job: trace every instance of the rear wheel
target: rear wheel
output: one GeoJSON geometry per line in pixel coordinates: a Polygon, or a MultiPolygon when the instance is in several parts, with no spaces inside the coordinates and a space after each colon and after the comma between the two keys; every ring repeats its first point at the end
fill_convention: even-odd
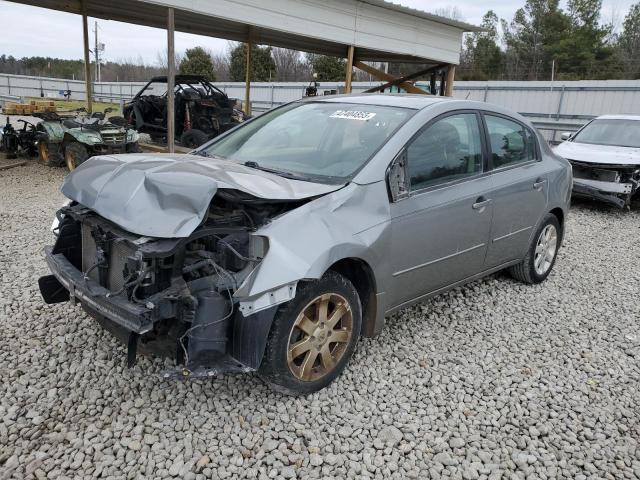
{"type": "Polygon", "coordinates": [[[208,141],[209,138],[206,133],[198,129],[191,129],[182,133],[180,139],[180,143],[184,146],[188,148],[196,148],[208,141]]]}
{"type": "Polygon", "coordinates": [[[63,156],[61,152],[60,144],[53,144],[43,140],[38,142],[38,150],[39,162],[44,165],[52,167],[56,166],[60,166],[63,162],[63,156]]]}
{"type": "Polygon", "coordinates": [[[529,284],[533,284],[540,283],[546,279],[554,266],[560,244],[560,227],[558,219],[555,215],[550,213],[546,215],[533,238],[532,242],[524,259],[521,263],[509,269],[510,274],[516,279],[529,284]]]}
{"type": "Polygon", "coordinates": [[[72,171],[86,161],[89,157],[87,150],[85,146],[78,142],[71,142],[66,145],[64,149],[64,154],[65,162],[69,170],[72,171]]]}
{"type": "Polygon", "coordinates": [[[265,354],[259,373],[268,384],[280,392],[292,395],[312,393],[327,386],[343,371],[354,351],[360,334],[361,324],[361,307],[357,292],[351,282],[335,272],[330,271],[318,280],[301,284],[294,299],[280,308],[274,320],[265,354]]]}

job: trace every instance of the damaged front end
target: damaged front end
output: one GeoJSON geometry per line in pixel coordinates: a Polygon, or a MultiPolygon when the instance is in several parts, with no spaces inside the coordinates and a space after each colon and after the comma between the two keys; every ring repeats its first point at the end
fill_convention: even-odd
{"type": "Polygon", "coordinates": [[[133,365],[139,352],[175,358],[178,367],[173,373],[182,376],[218,374],[231,371],[252,371],[259,367],[277,305],[291,299],[295,294],[295,285],[285,285],[256,299],[238,298],[234,295],[260,263],[268,250],[268,238],[256,234],[256,230],[272,218],[298,206],[306,200],[284,201],[260,199],[237,190],[220,189],[214,197],[202,222],[187,238],[158,238],[132,234],[77,202],[59,210],[55,246],[45,248],[46,260],[53,274],[39,280],[41,292],[47,303],[77,302],[102,325],[128,346],[128,364],[133,365]]]}
{"type": "Polygon", "coordinates": [[[640,187],[640,165],[622,165],[600,164],[570,160],[573,171],[573,194],[579,197],[592,198],[620,208],[629,208],[632,200],[640,187]]]}

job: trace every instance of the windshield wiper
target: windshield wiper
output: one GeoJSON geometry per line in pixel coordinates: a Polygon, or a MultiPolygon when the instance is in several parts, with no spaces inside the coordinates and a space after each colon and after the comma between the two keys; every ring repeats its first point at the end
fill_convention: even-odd
{"type": "Polygon", "coordinates": [[[189,152],[192,153],[194,155],[196,155],[204,157],[212,157],[204,150],[199,151],[189,152]]]}
{"type": "Polygon", "coordinates": [[[308,177],[301,175],[269,168],[261,166],[255,161],[246,161],[242,165],[252,168],[281,176],[285,178],[300,180],[304,180],[308,181],[308,177]]]}

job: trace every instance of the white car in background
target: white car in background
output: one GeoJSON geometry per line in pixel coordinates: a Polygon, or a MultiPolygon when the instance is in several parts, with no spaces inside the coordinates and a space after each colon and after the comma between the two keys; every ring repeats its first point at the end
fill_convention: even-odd
{"type": "Polygon", "coordinates": [[[629,207],[632,199],[640,187],[640,116],[620,115],[608,115],[595,118],[574,134],[566,133],[561,134],[564,142],[555,148],[555,153],[567,159],[573,166],[573,192],[575,196],[593,198],[622,208],[629,207]]]}

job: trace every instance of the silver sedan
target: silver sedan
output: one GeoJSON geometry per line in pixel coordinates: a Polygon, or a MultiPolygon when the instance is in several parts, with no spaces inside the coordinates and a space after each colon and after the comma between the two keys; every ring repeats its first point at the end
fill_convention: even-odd
{"type": "Polygon", "coordinates": [[[529,284],[543,282],[552,270],[562,241],[572,186],[569,162],[553,154],[528,121],[513,112],[487,104],[425,96],[372,94],[318,98],[290,103],[255,118],[222,135],[188,155],[139,154],[93,157],[68,176],[61,190],[71,201],[57,213],[55,245],[44,250],[52,275],[40,278],[40,289],[46,302],[76,301],[127,345],[130,365],[141,352],[175,356],[177,367],[166,375],[208,376],[231,371],[256,371],[276,389],[293,394],[309,393],[325,387],[345,369],[360,336],[373,336],[383,330],[385,315],[504,268],[517,279],[529,284]]]}

